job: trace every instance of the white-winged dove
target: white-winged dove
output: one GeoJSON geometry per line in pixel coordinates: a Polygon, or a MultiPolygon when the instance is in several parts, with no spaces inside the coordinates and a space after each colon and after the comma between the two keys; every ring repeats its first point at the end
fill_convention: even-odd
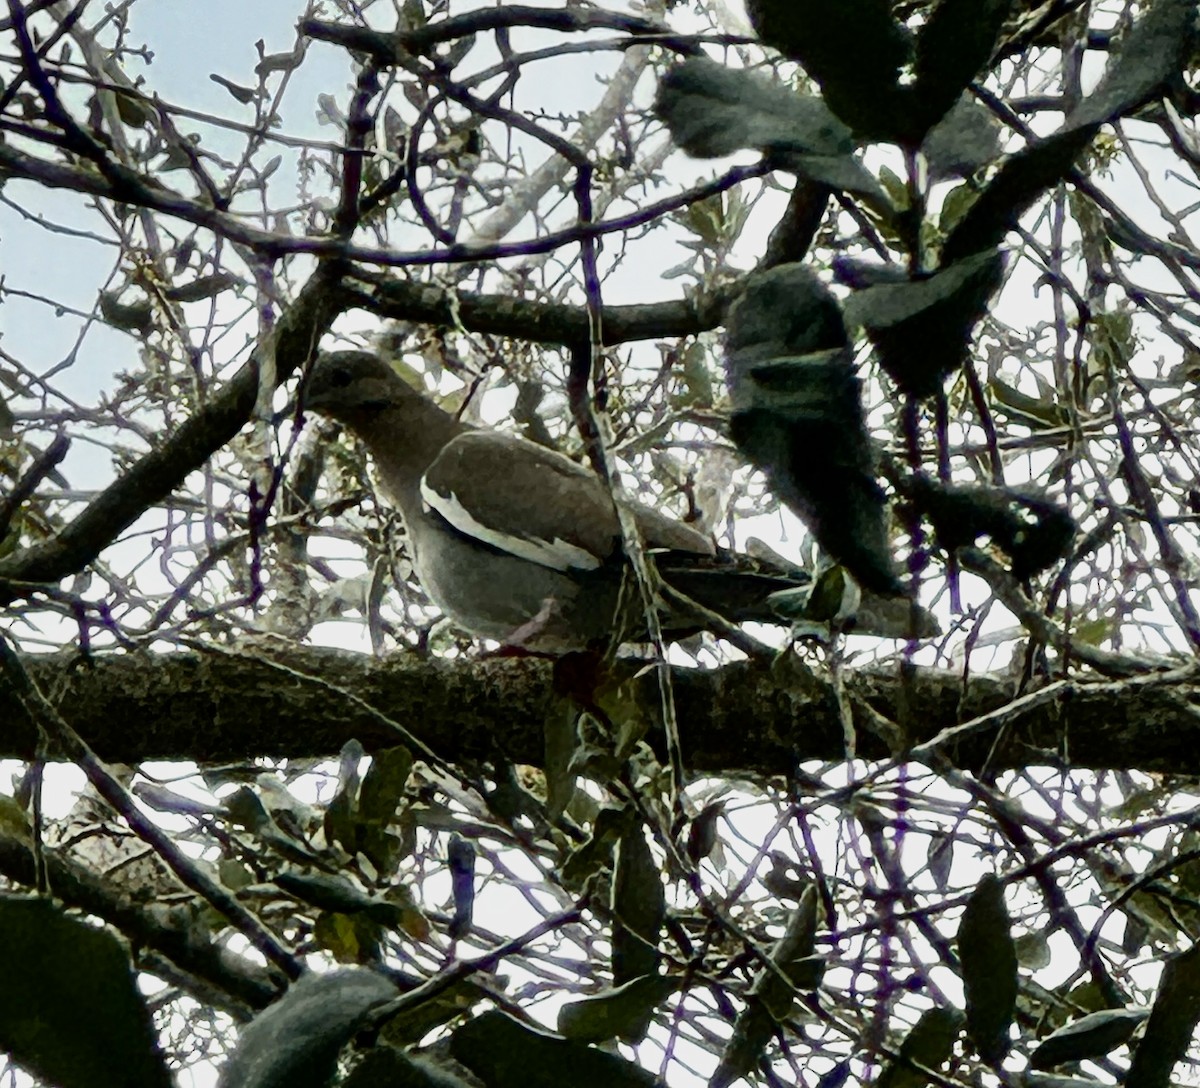
{"type": "MultiPolygon", "coordinates": [[[[561,454],[515,436],[472,427],[450,415],[402,379],[384,359],[365,351],[340,351],[320,356],[304,389],[304,407],[341,421],[367,445],[386,494],[403,516],[414,570],[426,593],[439,608],[471,634],[538,651],[562,652],[608,642],[618,625],[632,642],[642,634],[627,617],[640,615],[636,592],[629,609],[622,595],[624,556],[618,517],[610,491],[597,476],[561,454]]],[[[776,570],[745,556],[720,554],[706,535],[651,508],[638,504],[633,511],[641,537],[665,583],[729,621],[782,622],[765,599],[772,591],[807,584],[805,572],[776,570]]],[[[666,611],[663,629],[674,635],[699,629],[695,614],[666,611]]]]}

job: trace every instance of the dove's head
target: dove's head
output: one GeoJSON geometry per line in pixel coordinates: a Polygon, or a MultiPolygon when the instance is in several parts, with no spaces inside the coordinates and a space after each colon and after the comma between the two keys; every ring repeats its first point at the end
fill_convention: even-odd
{"type": "Polygon", "coordinates": [[[353,427],[358,426],[387,409],[421,397],[418,393],[401,378],[387,361],[375,354],[366,351],[347,350],[320,354],[301,390],[303,409],[320,413],[353,427]]]}

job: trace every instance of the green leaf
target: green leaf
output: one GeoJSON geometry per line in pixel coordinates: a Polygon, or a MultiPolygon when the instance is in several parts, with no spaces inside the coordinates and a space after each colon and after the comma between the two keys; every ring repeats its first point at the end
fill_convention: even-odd
{"type": "Polygon", "coordinates": [[[659,960],[658,943],[666,909],[665,891],[660,867],[651,854],[642,826],[637,823],[621,836],[615,853],[611,903],[614,919],[612,929],[612,964],[614,983],[619,986],[640,976],[657,973],[659,960]]]}
{"type": "Polygon", "coordinates": [[[723,194],[719,193],[690,204],[679,217],[680,221],[710,246],[717,246],[722,242],[724,235],[724,211],[723,194]]]}
{"type": "Polygon", "coordinates": [[[660,82],[654,108],[657,115],[667,124],[676,143],[688,153],[698,157],[721,157],[743,149],[757,149],[772,156],[780,167],[827,186],[858,195],[885,223],[894,218],[895,210],[870,172],[850,154],[855,146],[852,135],[819,98],[798,94],[777,81],[752,72],[730,68],[705,58],[692,58],[670,69],[660,82]]]}
{"type": "Polygon", "coordinates": [[[1036,398],[1020,391],[997,378],[991,378],[985,388],[994,401],[1010,419],[1030,427],[1035,430],[1057,428],[1069,425],[1069,413],[1052,400],[1036,398]]]}
{"type": "Polygon", "coordinates": [[[697,341],[693,341],[682,351],[681,366],[677,369],[684,391],[681,401],[685,407],[712,408],[714,401],[713,379],[710,364],[711,354],[708,346],[697,341]]]}
{"type": "Polygon", "coordinates": [[[271,825],[273,821],[258,795],[248,786],[242,786],[223,800],[223,806],[231,821],[252,832],[258,833],[271,825]]]}
{"type": "Polygon", "coordinates": [[[366,914],[385,926],[399,926],[401,922],[402,908],[395,904],[368,895],[346,878],[335,874],[283,871],[275,876],[274,883],[297,900],[328,911],[337,911],[347,914],[366,914]]]}
{"type": "Polygon", "coordinates": [[[609,806],[600,809],[595,819],[589,838],[572,852],[563,863],[560,871],[564,886],[575,891],[581,890],[586,881],[609,866],[617,842],[631,822],[628,810],[609,806]]]}
{"type": "Polygon", "coordinates": [[[958,943],[966,1001],[967,1030],[979,1053],[988,1062],[999,1062],[1010,1047],[1009,1035],[1018,989],[1018,961],[1011,931],[1011,921],[1005,907],[1003,885],[995,875],[987,874],[982,878],[969,899],[959,926],[958,943]]]}
{"type": "Polygon", "coordinates": [[[2,896],[0,900],[0,930],[4,935],[5,979],[0,992],[0,1049],[37,1078],[61,1088],[170,1088],[172,1080],[161,1057],[150,1015],[138,991],[126,949],[108,931],[81,922],[45,899],[2,896]]]}
{"type": "Polygon", "coordinates": [[[753,1071],[760,1061],[779,1023],[791,1014],[797,990],[813,989],[819,984],[824,968],[824,958],[813,956],[818,896],[816,886],[810,883],[805,888],[798,905],[790,914],[785,934],[774,945],[769,955],[773,970],[765,966],[760,967],[747,997],[747,1003],[735,1020],[734,1029],[716,1070],[709,1082],[709,1088],[724,1088],[753,1071]]]}
{"type": "Polygon", "coordinates": [[[752,72],[733,68],[697,56],[671,68],[660,81],[654,107],[656,114],[666,123],[675,142],[686,152],[697,157],[723,157],[739,150],[785,151],[829,156],[848,155],[854,148],[853,136],[817,97],[800,95],[778,81],[752,72]]]}
{"type": "Polygon", "coordinates": [[[769,955],[771,962],[790,981],[790,985],[776,973],[763,967],[756,977],[750,992],[758,999],[777,1021],[782,1021],[790,1014],[795,998],[795,990],[810,990],[816,988],[823,974],[823,958],[813,956],[815,941],[818,896],[816,886],[809,885],[789,917],[785,933],[773,946],[769,955]]]}
{"type": "Polygon", "coordinates": [[[1065,508],[1037,493],[1007,488],[945,484],[918,472],[908,482],[909,496],[917,510],[933,524],[940,546],[950,552],[973,543],[980,536],[988,536],[993,544],[1005,552],[1015,576],[1023,580],[1054,564],[1067,553],[1076,532],[1075,522],[1065,508]]]}
{"type": "Polygon", "coordinates": [[[1033,1069],[1049,1069],[1067,1063],[1102,1057],[1126,1043],[1136,1029],[1150,1014],[1146,1009],[1108,1009],[1089,1014],[1064,1026],[1045,1038],[1029,1058],[1033,1069]]]}
{"type": "Polygon", "coordinates": [[[685,847],[686,854],[693,864],[697,865],[712,852],[717,842],[717,824],[724,812],[726,803],[723,799],[707,804],[690,822],[685,847]]]}
{"type": "Polygon", "coordinates": [[[786,169],[812,181],[859,197],[875,214],[883,225],[890,225],[896,219],[897,209],[883,188],[858,160],[850,156],[819,155],[782,150],[775,154],[775,161],[781,169],[786,169]]]}
{"type": "Polygon", "coordinates": [[[358,797],[357,816],[363,823],[384,826],[390,823],[403,796],[413,764],[413,756],[407,747],[397,746],[372,752],[370,766],[363,778],[358,797]]]}
{"type": "Polygon", "coordinates": [[[563,1006],[559,1011],[557,1025],[560,1034],[577,1042],[597,1043],[616,1038],[631,1043],[641,1042],[654,1011],[680,985],[677,978],[659,975],[646,975],[563,1006]]]}
{"type": "Polygon", "coordinates": [[[1068,175],[1079,156],[1091,141],[1099,125],[1095,125],[1064,129],[1044,139],[1037,140],[1008,158],[948,238],[943,248],[942,261],[944,266],[981,252],[993,250],[1002,243],[1009,230],[1015,228],[1022,213],[1041,195],[1068,175]]]}
{"type": "MultiPolygon", "coordinates": [[[[921,150],[927,160],[931,177],[936,181],[952,177],[968,177],[1000,156],[1000,126],[992,112],[971,98],[964,95],[927,133],[921,145],[921,150]]],[[[973,202],[977,190],[971,187],[960,187],[958,200],[952,202],[949,194],[943,202],[939,225],[945,233],[957,222],[970,203],[960,207],[958,203],[969,193],[973,202]]]]}
{"type": "Polygon", "coordinates": [[[577,773],[572,763],[580,746],[577,728],[578,711],[572,700],[557,698],[548,705],[544,725],[544,739],[547,818],[557,820],[568,807],[577,790],[577,773]]]}
{"type": "Polygon", "coordinates": [[[242,104],[248,104],[253,101],[256,96],[256,92],[254,88],[236,83],[216,73],[210,73],[209,79],[223,87],[237,101],[242,104]]]}
{"type": "Polygon", "coordinates": [[[225,858],[218,862],[217,870],[219,878],[222,884],[234,891],[238,891],[254,883],[254,873],[242,863],[232,858],[225,858]]]}
{"type": "Polygon", "coordinates": [[[199,277],[187,283],[164,290],[164,296],[174,302],[187,303],[201,301],[212,298],[225,291],[242,285],[242,279],[234,274],[227,271],[199,277]]]}
{"type": "Polygon", "coordinates": [[[498,1010],[488,1010],[457,1029],[450,1037],[449,1050],[452,1057],[473,1072],[490,1088],[652,1088],[658,1082],[652,1073],[616,1055],[564,1039],[554,1034],[531,1027],[498,1010]]]}
{"type": "MultiPolygon", "coordinates": [[[[159,173],[163,173],[183,169],[190,170],[192,166],[192,159],[178,142],[168,145],[163,154],[163,158],[156,168],[159,173]]],[[[186,135],[185,140],[192,145],[198,145],[200,141],[199,134],[194,133],[186,135]]]]}
{"type": "Polygon", "coordinates": [[[388,1020],[381,1026],[380,1036],[391,1045],[401,1047],[415,1045],[435,1030],[467,1013],[482,1001],[491,1000],[491,996],[474,978],[463,978],[416,1005],[411,1005],[388,1020]]]}
{"type": "Polygon", "coordinates": [[[157,120],[157,114],[155,110],[142,96],[117,90],[114,94],[118,115],[123,124],[133,128],[140,128],[157,120]]]}
{"type": "Polygon", "coordinates": [[[404,793],[413,760],[409,750],[400,746],[374,752],[366,775],[360,775],[359,766],[365,754],[359,741],[351,740],[344,746],[340,756],[339,789],[324,811],[324,826],[327,842],[340,844],[352,856],[361,852],[380,873],[390,872],[405,849],[404,839],[388,832],[404,793]]]}
{"type": "Polygon", "coordinates": [[[339,963],[354,964],[369,964],[378,960],[383,933],[379,924],[365,915],[357,913],[349,914],[333,911],[325,911],[318,916],[314,925],[313,934],[316,943],[331,954],[339,963]]]}
{"type": "Polygon", "coordinates": [[[763,42],[803,65],[808,74],[819,83],[828,106],[862,138],[900,142],[908,129],[909,96],[897,85],[900,68],[908,62],[912,45],[907,30],[893,19],[888,0],[748,0],[746,7],[752,25],[763,42]]]}
{"type": "Polygon", "coordinates": [[[896,172],[886,165],[880,165],[878,173],[879,179],[889,198],[898,210],[907,210],[910,206],[911,196],[907,184],[896,172]]]}
{"type": "Polygon", "coordinates": [[[1046,933],[1041,930],[1032,930],[1017,936],[1014,942],[1018,963],[1027,970],[1036,971],[1049,965],[1052,961],[1050,948],[1046,933]]]}
{"type": "Polygon", "coordinates": [[[1195,0],[1156,0],[1148,8],[1142,4],[1143,13],[1126,35],[1096,89],[1082,101],[1065,123],[1068,128],[1097,126],[1131,112],[1160,94],[1167,82],[1182,71],[1187,58],[1196,41],[1197,10],[1195,0]]]}
{"type": "Polygon", "coordinates": [[[937,1072],[952,1054],[954,1044],[962,1029],[965,1017],[958,1009],[935,1007],[926,1011],[906,1036],[900,1047],[898,1058],[887,1063],[874,1083],[876,1088],[921,1088],[930,1083],[929,1077],[916,1064],[937,1072]]]}
{"type": "Polygon", "coordinates": [[[153,305],[147,297],[137,297],[134,301],[127,303],[120,301],[120,292],[101,292],[99,299],[99,307],[100,313],[105,322],[117,329],[144,334],[151,330],[153,323],[153,305]]]}
{"type": "Polygon", "coordinates": [[[357,841],[355,817],[360,780],[359,765],[365,753],[360,742],[352,738],[345,743],[339,755],[339,789],[327,806],[324,815],[324,829],[327,842],[340,844],[352,857],[357,851],[357,841]]]}

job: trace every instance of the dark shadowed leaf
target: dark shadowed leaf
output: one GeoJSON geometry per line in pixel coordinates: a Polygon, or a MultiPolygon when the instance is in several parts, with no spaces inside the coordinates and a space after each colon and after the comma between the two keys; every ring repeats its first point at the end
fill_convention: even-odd
{"type": "Polygon", "coordinates": [[[810,634],[828,638],[831,620],[840,629],[857,634],[889,638],[932,638],[940,633],[940,626],[932,613],[907,598],[860,591],[855,583],[847,579],[839,602],[833,613],[820,622],[815,617],[826,612],[820,603],[821,593],[826,587],[822,583],[838,576],[830,574],[830,570],[840,572],[841,568],[833,567],[822,573],[813,586],[779,591],[770,594],[767,600],[773,610],[793,624],[793,634],[810,634]]]}
{"type": "Polygon", "coordinates": [[[656,974],[659,962],[658,941],[666,911],[665,894],[661,869],[652,856],[641,825],[637,823],[621,836],[615,853],[611,903],[613,912],[612,960],[614,982],[618,987],[641,976],[656,974]]]}
{"type": "Polygon", "coordinates": [[[943,262],[949,262],[998,245],[1023,213],[1041,194],[1067,176],[1102,124],[1136,108],[1160,91],[1165,81],[1180,70],[1182,60],[1195,37],[1196,4],[1191,0],[1165,0],[1150,7],[1126,37],[1096,91],[1083,100],[1060,131],[1037,141],[1011,156],[949,237],[943,250],[943,262]]]}
{"type": "Polygon", "coordinates": [[[1014,1075],[1012,1082],[1015,1088],[1108,1088],[1108,1082],[1084,1077],[1064,1076],[1033,1072],[1014,1075]]]}
{"type": "Polygon", "coordinates": [[[114,95],[118,114],[123,124],[135,128],[142,127],[153,122],[157,119],[157,115],[152,105],[139,95],[117,91],[114,95]]]}
{"type": "Polygon", "coordinates": [[[148,1010],[137,989],[126,949],[108,932],[66,915],[49,900],[0,896],[0,931],[4,936],[4,982],[0,992],[0,1049],[26,1070],[58,1088],[170,1088],[172,1082],[161,1057],[148,1010]]]}
{"type": "Polygon", "coordinates": [[[839,1063],[823,1075],[817,1083],[817,1088],[841,1088],[848,1079],[853,1065],[848,1059],[839,1063]]]}
{"type": "Polygon", "coordinates": [[[1064,178],[1071,170],[1077,158],[1091,141],[1098,125],[1061,130],[1045,139],[1036,141],[1009,157],[950,235],[943,248],[942,262],[949,263],[998,246],[1016,225],[1020,216],[1041,194],[1064,178]]]}
{"type": "Polygon", "coordinates": [[[327,910],[353,914],[365,914],[385,926],[399,926],[401,922],[402,908],[395,904],[367,894],[348,878],[331,874],[282,871],[274,877],[274,883],[300,901],[327,910]]]}
{"type": "Polygon", "coordinates": [[[986,874],[979,883],[969,899],[959,926],[958,943],[966,1001],[967,1031],[984,1060],[995,1062],[1001,1060],[1010,1047],[1009,1033],[1016,1001],[1018,984],[1018,963],[1001,881],[992,874],[986,874]]]}
{"type": "Polygon", "coordinates": [[[1146,1009],[1108,1009],[1089,1014],[1064,1026],[1045,1038],[1033,1052],[1030,1061],[1033,1069],[1050,1069],[1067,1063],[1102,1057],[1127,1042],[1135,1030],[1150,1014],[1146,1009]]]}
{"type": "Polygon", "coordinates": [[[1005,488],[946,484],[919,473],[909,481],[909,495],[915,507],[933,526],[940,546],[951,552],[960,547],[971,545],[980,537],[986,536],[1007,555],[1012,572],[1018,578],[1025,579],[1057,563],[1069,550],[1076,531],[1075,523],[1065,508],[1038,493],[1005,488]]]}
{"type": "Polygon", "coordinates": [[[808,885],[797,906],[789,916],[785,933],[773,946],[769,954],[770,960],[789,981],[764,967],[760,969],[750,991],[767,1009],[776,1020],[783,1020],[791,1011],[796,989],[809,990],[817,986],[823,973],[823,961],[813,956],[816,928],[818,896],[815,885],[808,885]]]}
{"type": "Polygon", "coordinates": [[[399,746],[372,752],[371,763],[362,781],[357,806],[358,817],[363,821],[385,826],[392,820],[405,789],[413,764],[412,753],[405,747],[399,746]]]}
{"type": "Polygon", "coordinates": [[[801,64],[820,85],[829,107],[863,139],[900,140],[907,127],[908,97],[897,84],[900,68],[909,61],[911,43],[908,31],[893,19],[887,0],[747,0],[747,14],[761,40],[801,64]]]}
{"type": "Polygon", "coordinates": [[[1018,936],[1014,942],[1019,964],[1024,968],[1031,971],[1039,970],[1049,965],[1052,961],[1050,946],[1045,932],[1040,930],[1032,930],[1018,936]]]}
{"type": "MultiPolygon", "coordinates": [[[[577,731],[578,712],[573,702],[564,698],[557,699],[548,707],[544,723],[544,738],[547,814],[552,819],[559,818],[575,796],[578,774],[573,762],[580,746],[577,731]]],[[[555,662],[556,676],[561,662],[555,662]]]]}
{"type": "Polygon", "coordinates": [[[172,301],[184,303],[200,301],[212,298],[226,290],[242,285],[244,280],[230,272],[219,272],[211,275],[201,276],[187,283],[168,288],[164,291],[164,295],[172,301]]]}
{"type": "Polygon", "coordinates": [[[892,564],[887,538],[884,496],[875,479],[874,454],[865,429],[859,389],[838,302],[814,274],[799,264],[776,267],[753,280],[729,314],[726,342],[726,372],[733,404],[732,435],[744,454],[768,475],[776,493],[805,521],[823,549],[850,571],[861,585],[878,593],[899,595],[902,591],[892,564]]]}
{"type": "Polygon", "coordinates": [[[926,1011],[906,1036],[899,1049],[898,1059],[887,1063],[874,1083],[875,1088],[921,1088],[930,1083],[930,1078],[917,1065],[939,1072],[952,1053],[954,1044],[962,1029],[965,1019],[963,1013],[953,1008],[934,1007],[926,1011]]]}
{"type": "Polygon", "coordinates": [[[1124,1083],[1127,1088],[1163,1088],[1170,1083],[1172,1070],[1186,1055],[1200,1019],[1200,944],[1194,944],[1184,952],[1168,959],[1160,979],[1158,991],[1143,1036],[1134,1051],[1134,1057],[1124,1083]]]}
{"type": "Polygon", "coordinates": [[[135,294],[128,302],[121,301],[120,292],[102,292],[99,298],[99,307],[101,315],[106,322],[113,327],[125,331],[147,333],[153,325],[153,306],[149,299],[135,294]]]}
{"type": "MultiPolygon", "coordinates": [[[[931,177],[936,181],[952,177],[968,177],[1000,156],[1000,125],[991,111],[968,96],[963,96],[927,133],[921,145],[921,150],[927,160],[931,177]]],[[[947,201],[943,201],[942,224],[945,230],[948,224],[947,201]]]]}
{"type": "Polygon", "coordinates": [[[616,844],[630,823],[628,812],[623,809],[607,806],[600,809],[592,825],[591,834],[587,840],[573,851],[562,865],[561,875],[565,886],[576,891],[581,890],[587,880],[609,866],[616,844]]]}
{"type": "Polygon", "coordinates": [[[291,985],[286,994],[253,1020],[243,1031],[236,1048],[221,1071],[220,1088],[325,1088],[333,1076],[339,1051],[353,1036],[372,1009],[397,996],[397,988],[384,977],[368,969],[349,968],[322,974],[309,974],[291,985]]]}
{"type": "Polygon", "coordinates": [[[786,932],[775,944],[768,955],[775,970],[760,966],[747,998],[746,1005],[738,1015],[717,1069],[709,1082],[710,1088],[724,1088],[752,1071],[758,1064],[779,1023],[791,1014],[797,990],[810,990],[819,985],[824,970],[824,958],[813,955],[818,897],[815,885],[809,884],[801,896],[799,904],[790,914],[786,932]]]}
{"type": "Polygon", "coordinates": [[[841,255],[835,255],[831,266],[835,282],[856,289],[862,289],[883,284],[908,282],[908,273],[905,267],[899,263],[882,263],[876,260],[869,260],[841,255]]]}
{"type": "Polygon", "coordinates": [[[460,1018],[482,1002],[490,1000],[488,988],[498,984],[495,976],[479,978],[471,977],[459,979],[429,998],[403,1008],[381,1026],[380,1037],[390,1045],[401,1048],[415,1045],[435,1030],[453,1020],[460,1018]]]}
{"type": "Polygon", "coordinates": [[[928,396],[938,391],[947,377],[961,366],[975,325],[985,313],[987,301],[998,284],[1003,266],[999,253],[987,250],[955,263],[926,278],[899,284],[883,284],[854,293],[845,305],[847,323],[863,327],[874,346],[884,369],[902,391],[915,396],[928,396]]]}
{"type": "Polygon", "coordinates": [[[447,857],[451,878],[454,912],[448,931],[452,938],[461,938],[469,931],[474,913],[476,856],[474,843],[456,833],[451,835],[448,846],[447,857]]]}
{"type": "Polygon", "coordinates": [[[666,122],[676,143],[688,153],[700,157],[720,157],[746,148],[767,152],[779,166],[821,184],[858,195],[886,222],[895,214],[885,193],[872,175],[851,154],[855,146],[852,135],[819,98],[801,95],[775,80],[755,73],[723,66],[706,58],[692,58],[671,69],[660,82],[654,111],[666,122]]]}
{"type": "Polygon", "coordinates": [[[819,184],[857,196],[885,223],[891,223],[895,217],[896,210],[886,191],[856,158],[842,155],[822,155],[784,150],[774,155],[774,161],[780,169],[788,170],[819,184]]]}
{"type": "Polygon", "coordinates": [[[928,20],[918,33],[914,62],[916,112],[923,129],[936,124],[955,104],[975,76],[989,61],[1001,28],[1011,6],[1011,0],[942,0],[933,9],[928,20]]]}
{"type": "Polygon", "coordinates": [[[349,914],[327,910],[319,915],[313,927],[313,936],[316,943],[331,954],[339,963],[352,964],[369,964],[378,960],[382,935],[380,925],[363,914],[349,914]]]}
{"type": "Polygon", "coordinates": [[[447,1067],[423,1056],[409,1054],[390,1046],[382,1045],[372,1049],[341,1084],[341,1088],[469,1088],[468,1082],[447,1067]]]}
{"type": "Polygon", "coordinates": [[[565,1039],[555,1034],[530,1027],[497,1010],[489,1010],[460,1027],[450,1038],[449,1050],[452,1057],[473,1072],[490,1088],[606,1088],[650,1088],[657,1082],[653,1074],[618,1056],[565,1039]]]}
{"type": "Polygon", "coordinates": [[[226,89],[240,104],[248,104],[254,100],[256,93],[254,88],[238,84],[216,73],[211,73],[209,79],[226,89]]]}
{"type": "Polygon", "coordinates": [[[1121,42],[1100,83],[1067,119],[1065,128],[1099,125],[1131,112],[1159,94],[1168,80],[1180,72],[1195,40],[1197,9],[1195,0],[1157,0],[1147,8],[1143,5],[1143,13],[1121,42]]]}
{"type": "Polygon", "coordinates": [[[690,823],[685,847],[686,853],[693,864],[697,864],[711,853],[717,841],[718,822],[724,811],[725,801],[718,800],[707,805],[690,823]]]}
{"type": "Polygon", "coordinates": [[[936,886],[943,893],[947,890],[953,864],[955,839],[953,835],[939,830],[930,835],[927,853],[928,865],[936,886]]]}

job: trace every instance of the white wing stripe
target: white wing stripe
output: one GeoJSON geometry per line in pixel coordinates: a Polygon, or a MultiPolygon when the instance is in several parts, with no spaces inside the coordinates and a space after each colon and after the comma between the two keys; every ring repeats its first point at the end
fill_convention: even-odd
{"type": "Polygon", "coordinates": [[[452,492],[444,496],[429,486],[423,477],[421,484],[421,496],[426,506],[438,514],[460,532],[522,559],[562,572],[573,570],[595,570],[601,566],[601,561],[586,548],[560,539],[548,540],[507,534],[477,521],[452,492]]]}

